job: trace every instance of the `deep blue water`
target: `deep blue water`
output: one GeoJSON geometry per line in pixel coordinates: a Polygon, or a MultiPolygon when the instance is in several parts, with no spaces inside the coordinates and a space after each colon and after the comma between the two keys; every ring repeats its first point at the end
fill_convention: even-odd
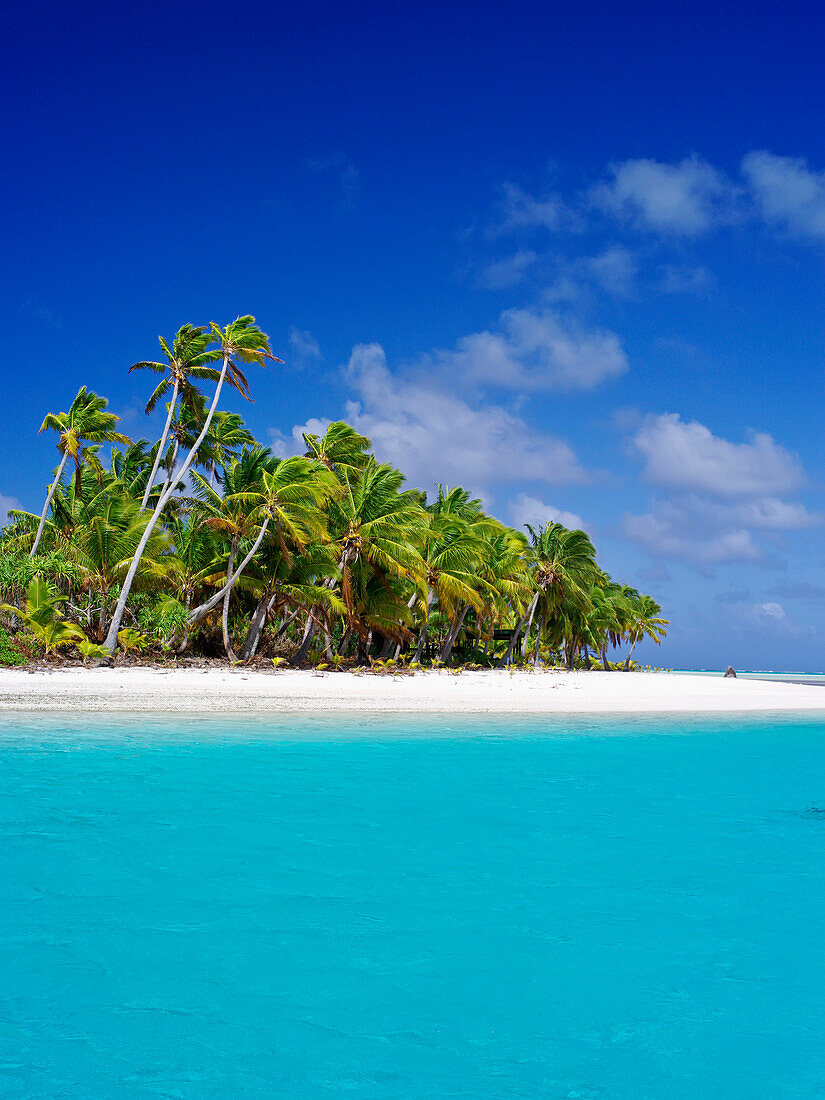
{"type": "Polygon", "coordinates": [[[308,719],[296,722],[103,719],[76,721],[21,717],[0,724],[0,1095],[14,1097],[147,1097],[582,1098],[825,1097],[825,721],[813,719],[399,720],[308,719]]]}

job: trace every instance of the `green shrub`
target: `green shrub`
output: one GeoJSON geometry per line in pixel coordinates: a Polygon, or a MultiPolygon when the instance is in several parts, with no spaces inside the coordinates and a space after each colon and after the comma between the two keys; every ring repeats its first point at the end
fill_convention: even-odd
{"type": "Polygon", "coordinates": [[[8,634],[9,633],[0,627],[0,666],[5,667],[15,667],[24,665],[28,662],[29,658],[17,641],[8,634]]]}

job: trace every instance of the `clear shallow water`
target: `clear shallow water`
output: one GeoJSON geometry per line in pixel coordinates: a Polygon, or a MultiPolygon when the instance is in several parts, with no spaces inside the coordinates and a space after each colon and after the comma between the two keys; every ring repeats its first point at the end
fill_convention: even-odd
{"type": "Polygon", "coordinates": [[[0,1095],[14,1097],[427,1097],[792,1098],[825,1096],[825,721],[812,719],[668,719],[396,721],[389,739],[382,720],[318,719],[295,722],[101,719],[93,724],[39,717],[0,724],[0,1095]]]}

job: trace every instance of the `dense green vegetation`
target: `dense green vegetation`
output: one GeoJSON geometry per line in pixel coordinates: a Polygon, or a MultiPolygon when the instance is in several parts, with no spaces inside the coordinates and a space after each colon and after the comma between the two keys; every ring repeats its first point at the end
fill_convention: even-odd
{"type": "Polygon", "coordinates": [[[104,399],[82,387],[68,411],[47,414],[40,429],[57,432],[60,457],[40,515],[17,511],[0,534],[0,664],[22,663],[30,652],[73,655],[89,662],[121,652],[167,659],[190,655],[338,667],[375,662],[498,665],[520,662],[608,667],[610,650],[634,646],[646,636],[659,643],[667,625],[655,600],[613,580],[600,568],[588,534],[553,523],[521,533],[494,519],[464,489],[438,486],[434,496],[404,485],[404,474],[372,456],[369,441],[344,422],[330,423],[323,435],[304,435],[305,454],[281,459],[255,441],[239,416],[218,409],[223,386],[249,396],[248,369],[274,359],[266,336],[249,316],[222,327],[185,325],[163,349],[163,359],[132,366],[161,376],[147,403],[147,414],[161,402],[167,410],[162,435],[156,443],[127,440],[104,399]],[[203,382],[215,384],[209,403],[199,387],[203,382]]]}

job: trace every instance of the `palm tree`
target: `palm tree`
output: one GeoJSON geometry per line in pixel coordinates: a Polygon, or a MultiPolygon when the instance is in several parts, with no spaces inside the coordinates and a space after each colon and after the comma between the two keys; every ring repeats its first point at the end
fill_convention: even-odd
{"type": "MultiPolygon", "coordinates": [[[[341,597],[345,607],[348,629],[358,635],[359,660],[365,661],[369,628],[364,613],[356,605],[354,586],[356,563],[364,563],[369,572],[387,576],[409,577],[419,584],[425,575],[425,567],[418,548],[429,525],[429,516],[420,503],[418,492],[402,489],[404,474],[388,465],[379,464],[371,458],[359,474],[345,468],[341,475],[343,492],[330,503],[330,533],[338,554],[337,564],[341,577],[341,597]]],[[[311,614],[307,620],[303,640],[295,656],[296,661],[306,660],[317,623],[311,614]]],[[[392,631],[402,637],[409,635],[404,627],[392,631]]]]}
{"type": "MultiPolygon", "coordinates": [[[[585,610],[589,605],[589,594],[598,574],[594,547],[588,535],[582,530],[570,530],[558,523],[552,522],[536,530],[527,525],[531,540],[530,552],[534,564],[532,575],[533,597],[519,624],[504,663],[511,653],[518,635],[526,621],[525,643],[529,637],[530,625],[538,611],[537,637],[534,664],[538,659],[538,648],[541,634],[547,621],[559,617],[574,609],[585,610]]],[[[573,648],[568,648],[568,663],[572,662],[573,648]]]]}
{"type": "Polygon", "coordinates": [[[112,622],[104,644],[109,653],[113,654],[117,646],[117,635],[134,578],[147,542],[177,483],[185,477],[197,457],[199,448],[207,436],[225,379],[229,376],[235,386],[247,389],[247,383],[239,364],[256,364],[262,367],[267,359],[283,362],[272,354],[268,337],[255,323],[254,317],[246,315],[221,328],[214,322],[210,322],[210,329],[219,347],[222,365],[210,408],[201,431],[179,470],[165,490],[161,493],[123,584],[120,597],[112,618],[112,622]]]}
{"type": "MultiPolygon", "coordinates": [[[[159,442],[153,467],[149,476],[141,504],[141,510],[146,508],[149,497],[166,444],[179,395],[185,405],[195,411],[195,396],[197,392],[192,384],[192,379],[218,381],[221,372],[209,365],[221,356],[218,349],[208,347],[212,342],[212,334],[202,327],[186,324],[180,328],[173,339],[171,350],[163,336],[157,338],[166,357],[166,362],[144,361],[133,364],[129,371],[146,370],[165,375],[152,393],[146,406],[146,414],[151,413],[161,399],[165,397],[171,387],[172,393],[167,405],[168,411],[163,431],[159,442]]],[[[246,392],[245,379],[241,391],[246,392]]]]}
{"type": "MultiPolygon", "coordinates": [[[[241,455],[226,466],[224,472],[224,495],[220,496],[202,476],[194,472],[192,476],[196,492],[202,501],[207,514],[203,521],[204,525],[229,537],[229,548],[226,569],[226,582],[221,590],[224,594],[223,601],[223,635],[225,651],[230,659],[234,660],[228,633],[228,613],[236,555],[241,542],[259,525],[254,511],[247,506],[247,494],[255,488],[272,459],[271,451],[267,448],[258,446],[243,450],[241,455]]],[[[205,613],[199,608],[189,616],[190,623],[197,622],[205,613]]]]}
{"type": "Polygon", "coordinates": [[[46,415],[38,433],[49,428],[59,433],[58,449],[61,453],[61,460],[47,494],[34,542],[29,554],[34,557],[40,544],[48,510],[68,459],[72,458],[75,464],[75,477],[78,493],[81,485],[81,470],[87,443],[100,444],[110,442],[131,443],[128,437],[116,431],[114,426],[121,418],[106,411],[108,404],[107,400],[82,386],[67,412],[46,415]]]}
{"type": "MultiPolygon", "coordinates": [[[[97,641],[102,641],[107,627],[109,595],[126,575],[134,553],[150,517],[139,509],[138,502],[116,491],[117,483],[104,486],[87,499],[74,497],[71,503],[76,514],[76,528],[65,546],[65,552],[80,572],[82,587],[99,602],[96,635],[97,641]]],[[[142,588],[162,588],[179,573],[180,564],[171,553],[173,546],[171,537],[165,529],[156,528],[147,543],[134,581],[142,588]]]]}
{"type": "Polygon", "coordinates": [[[200,475],[194,475],[194,480],[210,511],[203,523],[230,535],[231,539],[224,586],[189,615],[189,626],[194,625],[203,618],[223,599],[222,625],[225,650],[230,660],[235,660],[228,631],[228,608],[232,591],[257,551],[270,526],[282,554],[290,556],[293,548],[303,549],[313,537],[320,542],[327,541],[325,513],[320,509],[337,489],[337,481],[320,463],[303,458],[273,459],[269,450],[257,448],[245,453],[225,469],[225,496],[221,499],[200,475]],[[242,539],[251,537],[255,536],[251,549],[238,567],[234,568],[235,557],[242,539]]]}
{"type": "Polygon", "coordinates": [[[484,551],[484,542],[472,525],[449,511],[433,514],[430,528],[426,533],[421,553],[426,566],[427,599],[423,606],[421,627],[413,660],[417,662],[421,660],[426,642],[431,610],[436,601],[444,614],[454,621],[458,618],[458,608],[470,605],[480,612],[483,606],[483,599],[478,588],[478,575],[484,551]]]}
{"type": "Polygon", "coordinates": [[[134,499],[143,491],[152,463],[152,449],[148,441],[144,439],[139,439],[124,450],[113,448],[108,472],[110,477],[118,480],[128,496],[134,499]]]}
{"type": "Polygon", "coordinates": [[[240,414],[224,411],[216,411],[210,431],[209,441],[211,462],[209,483],[214,489],[217,465],[224,466],[228,460],[236,456],[241,448],[254,446],[255,441],[253,435],[245,426],[240,414]]]}
{"type": "Polygon", "coordinates": [[[662,608],[651,596],[633,591],[628,600],[629,608],[628,622],[625,633],[626,640],[632,643],[625,662],[624,670],[629,671],[632,654],[637,644],[648,636],[656,645],[660,645],[667,632],[666,628],[670,621],[661,616],[662,608]]]}
{"type": "Polygon", "coordinates": [[[302,433],[306,448],[305,457],[316,459],[340,477],[346,472],[352,475],[363,469],[368,462],[370,445],[370,440],[341,420],[329,424],[322,436],[310,433],[302,433]]]}

